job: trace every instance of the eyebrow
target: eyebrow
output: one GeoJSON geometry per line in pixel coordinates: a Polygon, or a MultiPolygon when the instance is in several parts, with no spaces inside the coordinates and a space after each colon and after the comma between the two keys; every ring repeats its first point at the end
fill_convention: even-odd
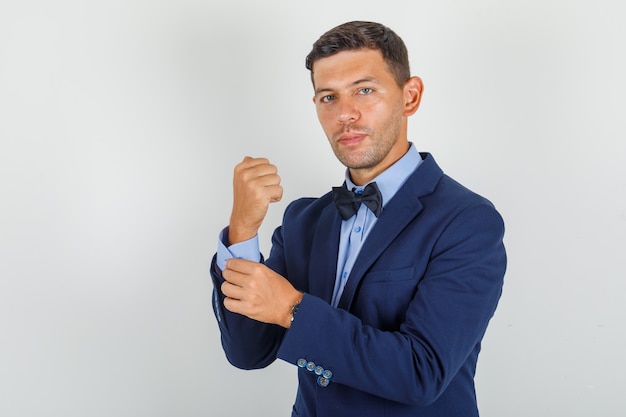
{"type": "MultiPolygon", "coordinates": [[[[364,83],[371,83],[380,84],[380,81],[375,78],[371,77],[367,77],[356,80],[349,85],[350,87],[355,86],[364,83]]],[[[335,91],[334,89],[328,88],[318,88],[316,89],[315,90],[315,95],[322,93],[335,91]]]]}

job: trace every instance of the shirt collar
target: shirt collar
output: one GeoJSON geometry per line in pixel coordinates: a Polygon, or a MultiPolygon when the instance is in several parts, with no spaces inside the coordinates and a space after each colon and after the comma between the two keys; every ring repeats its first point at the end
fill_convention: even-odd
{"type": "MultiPolygon", "coordinates": [[[[422,162],[421,156],[419,154],[413,143],[409,142],[410,144],[409,150],[397,161],[391,166],[372,180],[371,182],[376,182],[383,199],[383,207],[389,202],[409,177],[422,162]]],[[[367,184],[360,186],[355,185],[350,178],[349,169],[345,170],[345,180],[348,189],[362,190],[367,184]]]]}

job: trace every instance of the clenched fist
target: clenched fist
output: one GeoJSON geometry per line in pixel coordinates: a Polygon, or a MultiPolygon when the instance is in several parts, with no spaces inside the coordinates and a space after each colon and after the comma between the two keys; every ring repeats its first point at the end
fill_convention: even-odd
{"type": "Polygon", "coordinates": [[[266,215],[270,203],[280,201],[283,191],[278,173],[277,167],[271,164],[268,159],[246,157],[234,168],[233,187],[234,196],[229,229],[229,244],[233,244],[247,240],[256,235],[266,215]]]}

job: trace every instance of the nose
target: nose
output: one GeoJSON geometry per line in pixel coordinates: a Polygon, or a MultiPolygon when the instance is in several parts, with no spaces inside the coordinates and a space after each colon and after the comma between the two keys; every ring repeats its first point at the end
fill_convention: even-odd
{"type": "Polygon", "coordinates": [[[354,99],[346,97],[342,99],[338,106],[337,121],[342,124],[354,122],[360,118],[360,112],[356,102],[354,99]]]}

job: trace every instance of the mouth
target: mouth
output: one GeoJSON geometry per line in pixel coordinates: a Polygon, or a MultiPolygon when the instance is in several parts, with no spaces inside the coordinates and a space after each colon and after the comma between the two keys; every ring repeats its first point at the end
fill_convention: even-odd
{"type": "Polygon", "coordinates": [[[361,142],[366,138],[367,134],[363,133],[353,132],[344,132],[338,136],[336,142],[342,145],[347,146],[357,144],[361,142]]]}

